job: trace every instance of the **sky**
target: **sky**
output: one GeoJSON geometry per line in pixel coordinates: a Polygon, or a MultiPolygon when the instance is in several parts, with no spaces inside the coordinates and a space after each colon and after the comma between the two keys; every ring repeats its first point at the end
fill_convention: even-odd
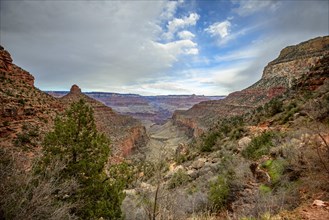
{"type": "Polygon", "coordinates": [[[297,44],[315,37],[329,35],[329,0],[182,0],[174,1],[144,0],[126,1],[94,0],[71,0],[45,1],[1,0],[0,15],[0,44],[11,53],[14,63],[28,71],[35,77],[35,86],[43,90],[69,90],[72,84],[78,84],[83,91],[99,91],[149,95],[186,94],[211,95],[224,95],[246,88],[260,79],[265,65],[279,55],[280,50],[287,46],[297,44]]]}

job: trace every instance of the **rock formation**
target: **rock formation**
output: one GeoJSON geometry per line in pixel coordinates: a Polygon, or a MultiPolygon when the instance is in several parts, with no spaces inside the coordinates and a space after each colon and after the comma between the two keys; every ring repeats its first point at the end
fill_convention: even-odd
{"type": "Polygon", "coordinates": [[[52,127],[53,121],[57,113],[63,110],[62,106],[58,100],[34,87],[34,77],[26,71],[12,63],[12,59],[10,54],[0,46],[0,132],[0,147],[8,149],[15,154],[20,154],[18,164],[28,168],[30,160],[33,156],[40,148],[43,135],[52,127]]]}
{"type": "Polygon", "coordinates": [[[34,77],[26,71],[22,69],[11,62],[13,61],[9,52],[5,50],[1,45],[0,47],[0,68],[1,74],[0,76],[3,78],[10,79],[16,81],[21,81],[22,83],[26,83],[27,85],[34,86],[34,77]]]}
{"type": "Polygon", "coordinates": [[[112,145],[112,153],[117,156],[127,156],[132,153],[133,150],[137,149],[146,142],[147,138],[145,127],[136,119],[129,116],[121,115],[117,113],[102,103],[82,93],[80,88],[76,85],[73,85],[71,88],[69,93],[61,98],[61,101],[67,106],[73,102],[83,99],[93,108],[96,125],[99,131],[104,133],[111,139],[112,145]]]}
{"type": "MultiPolygon", "coordinates": [[[[173,116],[175,124],[186,128],[190,135],[197,136],[201,134],[219,118],[237,115],[244,113],[264,104],[274,98],[285,93],[289,89],[298,84],[303,77],[315,72],[311,69],[320,64],[318,62],[328,56],[329,52],[329,36],[316,38],[299,44],[294,46],[290,46],[282,50],[278,58],[269,63],[264,69],[262,78],[252,86],[241,91],[232,93],[226,98],[222,100],[201,102],[200,104],[195,105],[190,109],[186,111],[176,111],[173,116]]],[[[320,85],[329,74],[323,76],[312,82],[308,82],[313,85],[313,89],[320,85]]]]}

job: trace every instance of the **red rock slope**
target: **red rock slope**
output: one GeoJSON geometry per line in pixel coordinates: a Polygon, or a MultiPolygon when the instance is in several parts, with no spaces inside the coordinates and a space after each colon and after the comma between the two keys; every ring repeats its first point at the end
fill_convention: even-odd
{"type": "Polygon", "coordinates": [[[20,161],[16,162],[27,167],[30,161],[28,157],[33,157],[34,153],[38,152],[43,135],[51,128],[53,120],[56,114],[63,109],[61,104],[58,100],[34,87],[34,78],[31,74],[12,63],[11,55],[2,47],[0,45],[0,132],[0,147],[4,150],[8,150],[13,153],[22,155],[18,157],[20,161]]]}

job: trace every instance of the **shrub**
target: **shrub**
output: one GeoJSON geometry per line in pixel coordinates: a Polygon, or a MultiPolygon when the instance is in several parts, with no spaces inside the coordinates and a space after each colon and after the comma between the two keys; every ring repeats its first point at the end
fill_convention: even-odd
{"type": "Polygon", "coordinates": [[[279,182],[282,176],[286,166],[287,166],[287,162],[283,159],[277,159],[273,160],[269,160],[265,161],[262,165],[262,167],[267,169],[272,182],[274,184],[279,182]]]}
{"type": "Polygon", "coordinates": [[[243,127],[239,127],[235,129],[231,132],[230,136],[231,140],[237,140],[241,138],[242,138],[242,137],[245,132],[244,128],[243,127]]]}
{"type": "Polygon", "coordinates": [[[229,181],[227,177],[223,175],[219,175],[216,181],[212,183],[211,183],[209,192],[208,197],[209,201],[211,202],[214,209],[217,210],[222,208],[227,204],[230,191],[229,182],[229,181]]]}
{"type": "Polygon", "coordinates": [[[265,104],[264,109],[267,115],[268,116],[270,117],[276,115],[278,113],[282,112],[283,110],[283,104],[282,100],[279,100],[278,98],[274,98],[276,99],[273,99],[269,102],[265,104]]]}
{"type": "Polygon", "coordinates": [[[270,149],[273,145],[272,140],[274,136],[274,133],[272,132],[265,132],[260,135],[256,137],[254,137],[246,148],[242,151],[242,155],[246,158],[251,159],[259,159],[261,156],[266,155],[269,153],[270,149]]]}
{"type": "Polygon", "coordinates": [[[261,193],[263,194],[270,193],[272,190],[270,187],[263,184],[262,183],[259,187],[260,194],[261,193]]]}
{"type": "Polygon", "coordinates": [[[25,105],[26,101],[25,99],[19,99],[18,102],[19,104],[24,105],[25,105]]]}
{"type": "Polygon", "coordinates": [[[4,121],[3,123],[3,127],[4,125],[5,127],[10,125],[10,122],[8,121],[4,121]]]}
{"type": "Polygon", "coordinates": [[[185,171],[181,169],[179,169],[171,178],[169,182],[168,188],[171,189],[175,188],[189,181],[189,177],[185,171]]]}
{"type": "Polygon", "coordinates": [[[200,151],[203,152],[208,152],[212,151],[213,146],[215,145],[219,134],[217,133],[219,132],[212,132],[208,134],[205,138],[200,148],[200,151]]]}
{"type": "Polygon", "coordinates": [[[30,135],[27,133],[20,133],[16,135],[18,136],[17,137],[14,141],[14,145],[17,147],[24,146],[31,143],[30,135]]]}

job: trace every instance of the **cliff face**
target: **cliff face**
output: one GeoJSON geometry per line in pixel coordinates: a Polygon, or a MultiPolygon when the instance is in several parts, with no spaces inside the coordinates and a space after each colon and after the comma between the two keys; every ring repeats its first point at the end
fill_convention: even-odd
{"type": "Polygon", "coordinates": [[[67,106],[73,102],[83,99],[93,108],[97,129],[102,132],[110,138],[112,142],[112,151],[114,155],[119,156],[128,156],[134,150],[145,144],[147,137],[145,127],[137,120],[129,116],[120,115],[114,111],[109,107],[98,101],[89,97],[81,92],[81,89],[77,85],[73,85],[69,93],[61,98],[61,101],[67,106]]]}
{"type": "Polygon", "coordinates": [[[16,82],[23,83],[24,83],[32,87],[34,86],[34,78],[31,74],[12,63],[13,60],[12,60],[11,56],[8,51],[6,51],[1,45],[0,48],[0,66],[1,76],[4,80],[5,77],[8,80],[12,80],[16,82]]]}
{"type": "MultiPolygon", "coordinates": [[[[248,88],[237,92],[232,93],[226,98],[222,100],[201,102],[200,104],[195,105],[190,109],[186,111],[176,111],[173,116],[175,124],[186,128],[191,136],[199,136],[217,120],[221,117],[227,117],[242,114],[261,105],[282,94],[294,86],[298,85],[305,75],[316,74],[313,70],[323,58],[328,56],[329,52],[329,36],[316,38],[299,44],[294,46],[290,46],[282,50],[278,58],[269,63],[264,69],[262,78],[257,82],[248,88]]],[[[312,86],[308,86],[313,90],[327,79],[329,74],[321,74],[323,76],[313,81],[312,86]]]]}
{"type": "Polygon", "coordinates": [[[0,147],[10,149],[10,151],[22,155],[18,158],[22,161],[17,161],[19,165],[28,166],[30,161],[29,158],[34,156],[32,155],[37,152],[40,147],[43,135],[51,128],[55,115],[63,109],[61,104],[56,99],[34,87],[34,78],[31,74],[12,63],[12,59],[9,53],[0,46],[0,132],[0,147]]]}

